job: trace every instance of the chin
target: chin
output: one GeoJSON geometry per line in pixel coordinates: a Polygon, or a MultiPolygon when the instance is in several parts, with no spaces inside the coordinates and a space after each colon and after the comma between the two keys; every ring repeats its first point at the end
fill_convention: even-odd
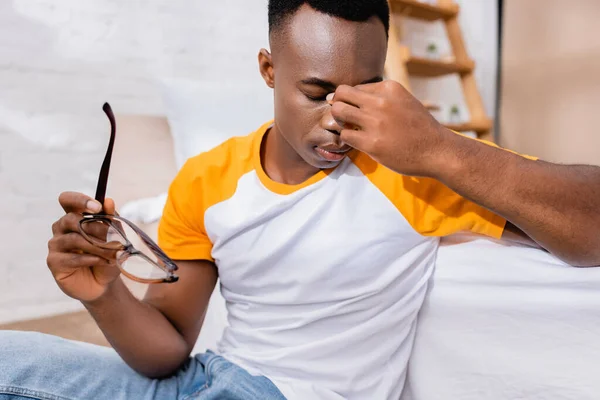
{"type": "Polygon", "coordinates": [[[340,164],[345,158],[340,160],[335,161],[331,161],[325,160],[319,157],[315,157],[313,156],[310,160],[305,158],[305,161],[312,166],[319,169],[329,169],[334,168],[340,164]]]}

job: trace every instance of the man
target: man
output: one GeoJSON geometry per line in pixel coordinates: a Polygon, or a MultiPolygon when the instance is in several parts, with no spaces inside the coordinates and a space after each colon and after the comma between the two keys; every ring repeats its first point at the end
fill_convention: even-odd
{"type": "MultiPolygon", "coordinates": [[[[266,84],[274,90],[276,118],[250,135],[231,139],[214,149],[189,160],[172,183],[159,230],[159,245],[178,263],[180,279],[176,284],[151,286],[143,302],[134,298],[120,279],[112,252],[91,247],[78,233],[77,224],[83,211],[98,212],[102,206],[82,194],[64,193],[59,199],[67,214],[53,226],[48,263],[59,286],[68,295],[82,301],[117,352],[34,334],[5,334],[1,336],[0,393],[12,393],[8,398],[63,398],[332,399],[398,399],[402,389],[419,311],[432,270],[439,237],[466,230],[497,238],[529,240],[575,266],[600,265],[600,215],[596,210],[600,196],[600,168],[584,166],[563,166],[531,160],[443,129],[401,85],[383,80],[389,13],[386,0],[272,0],[269,5],[271,52],[260,50],[259,67],[266,84]],[[216,351],[189,359],[218,276],[227,305],[230,322],[216,351]]],[[[115,204],[108,199],[103,206],[107,213],[115,213],[115,204]]]]}

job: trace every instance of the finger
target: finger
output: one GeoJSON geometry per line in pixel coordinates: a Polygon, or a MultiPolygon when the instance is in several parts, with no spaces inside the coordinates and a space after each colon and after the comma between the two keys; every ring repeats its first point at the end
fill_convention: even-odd
{"type": "Polygon", "coordinates": [[[116,264],[94,255],[86,254],[64,253],[56,253],[48,256],[47,261],[48,267],[53,271],[58,271],[66,269],[71,269],[95,267],[109,267],[113,266],[117,268],[116,264]]]}
{"type": "Polygon", "coordinates": [[[396,81],[392,80],[385,80],[380,82],[375,83],[363,84],[355,86],[356,89],[361,91],[365,93],[377,94],[379,98],[379,96],[383,96],[384,94],[403,95],[411,95],[408,91],[403,85],[396,81]]]}
{"type": "Polygon", "coordinates": [[[363,128],[367,118],[364,111],[356,107],[343,102],[335,102],[331,108],[331,114],[338,124],[344,128],[363,128]]]}
{"type": "Polygon", "coordinates": [[[54,235],[57,235],[72,232],[79,232],[79,221],[83,218],[83,214],[72,213],[68,213],[55,222],[52,227],[52,231],[54,235]]]}
{"type": "Polygon", "coordinates": [[[88,212],[89,213],[98,213],[102,211],[102,205],[98,202],[92,198],[84,194],[75,192],[64,192],[59,195],[59,202],[64,211],[67,213],[73,212],[78,213],[88,212]]]}
{"type": "MultiPolygon", "coordinates": [[[[83,218],[83,214],[69,213],[62,217],[52,225],[52,229],[53,235],[56,236],[73,232],[80,233],[80,223],[83,218]]],[[[83,231],[90,236],[103,240],[105,241],[108,230],[108,225],[95,221],[93,222],[81,224],[83,231]]]]}
{"type": "Polygon", "coordinates": [[[103,249],[88,242],[84,237],[77,233],[71,233],[59,236],[50,240],[48,245],[50,252],[86,254],[97,256],[109,261],[115,261],[117,252],[116,250],[103,249]]]}
{"type": "MultiPolygon", "coordinates": [[[[109,228],[109,224],[105,222],[102,222],[95,220],[92,221],[81,223],[81,230],[88,236],[99,240],[105,242],[107,239],[109,228]]],[[[78,229],[77,231],[79,234],[80,232],[78,229]]]]}
{"type": "Polygon", "coordinates": [[[340,85],[333,94],[328,94],[327,100],[332,103],[339,102],[343,102],[354,106],[360,108],[364,108],[376,101],[378,97],[373,93],[377,92],[370,92],[363,90],[361,90],[357,87],[353,87],[346,85],[340,85]]]}
{"type": "Polygon", "coordinates": [[[383,81],[379,82],[365,84],[361,84],[354,87],[355,89],[364,94],[370,94],[372,95],[382,93],[387,86],[391,84],[395,84],[395,81],[383,81]]]}
{"type": "Polygon", "coordinates": [[[73,232],[77,233],[81,233],[81,229],[86,234],[91,237],[104,241],[106,240],[109,227],[109,224],[95,220],[94,221],[86,220],[82,223],[83,218],[84,218],[82,214],[70,213],[61,218],[52,225],[52,231],[54,236],[57,236],[73,232]]]}
{"type": "Polygon", "coordinates": [[[111,198],[105,198],[104,205],[103,209],[106,214],[114,215],[118,215],[116,211],[115,203],[113,199],[111,198]]]}
{"type": "Polygon", "coordinates": [[[368,135],[364,131],[353,129],[343,129],[340,133],[340,138],[343,142],[347,144],[353,148],[363,152],[368,153],[368,135]]]}

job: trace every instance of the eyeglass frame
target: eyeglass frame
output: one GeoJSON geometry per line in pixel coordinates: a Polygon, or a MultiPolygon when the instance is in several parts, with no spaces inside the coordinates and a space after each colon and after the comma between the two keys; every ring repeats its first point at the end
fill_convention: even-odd
{"type": "MultiPolygon", "coordinates": [[[[110,250],[116,250],[123,253],[117,255],[117,267],[126,277],[134,281],[147,284],[170,283],[178,282],[179,277],[174,273],[178,268],[174,261],[167,256],[164,252],[145,232],[130,221],[120,216],[102,212],[98,213],[83,213],[83,218],[79,221],[78,228],[83,237],[94,246],[110,250]],[[166,273],[167,278],[147,279],[138,277],[126,271],[121,264],[131,256],[138,256],[166,273]],[[116,242],[100,243],[92,239],[84,229],[85,225],[94,222],[99,222],[107,225],[117,231],[126,243],[116,242]],[[123,223],[129,226],[152,252],[159,262],[156,262],[142,252],[136,249],[127,237],[121,226],[123,223]]],[[[104,205],[112,154],[116,135],[116,123],[112,109],[108,103],[104,103],[103,110],[109,119],[111,130],[110,140],[100,172],[95,195],[95,200],[104,205]]]]}

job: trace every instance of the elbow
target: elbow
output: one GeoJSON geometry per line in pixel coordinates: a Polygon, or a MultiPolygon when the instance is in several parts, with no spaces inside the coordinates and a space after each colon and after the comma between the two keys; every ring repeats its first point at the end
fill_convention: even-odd
{"type": "Polygon", "coordinates": [[[596,258],[590,259],[583,259],[575,263],[573,266],[579,268],[593,268],[600,267],[600,261],[597,256],[596,258]]]}
{"type": "Polygon", "coordinates": [[[127,364],[138,373],[150,379],[163,379],[173,376],[188,360],[192,349],[184,345],[173,346],[173,341],[170,346],[158,346],[151,350],[144,353],[143,358],[139,357],[133,358],[124,358],[127,364]]]}
{"type": "Polygon", "coordinates": [[[567,264],[573,267],[582,268],[591,268],[600,266],[600,240],[589,240],[590,236],[580,236],[575,237],[571,236],[567,237],[563,236],[560,240],[556,235],[554,241],[546,243],[538,242],[540,247],[551,254],[558,259],[567,264]]]}
{"type": "Polygon", "coordinates": [[[595,238],[582,252],[583,255],[579,267],[600,267],[600,232],[591,232],[590,234],[595,236],[595,238]]]}
{"type": "Polygon", "coordinates": [[[158,380],[167,379],[173,376],[177,371],[177,369],[173,370],[169,370],[165,371],[157,370],[153,370],[145,371],[141,370],[137,370],[135,371],[149,379],[158,380]]]}
{"type": "Polygon", "coordinates": [[[593,268],[600,267],[600,261],[594,260],[596,261],[580,260],[582,261],[577,261],[573,263],[570,263],[573,267],[578,268],[593,268]]]}
{"type": "Polygon", "coordinates": [[[147,363],[143,365],[139,365],[131,366],[135,371],[144,376],[150,379],[163,379],[171,377],[181,368],[187,359],[187,357],[184,361],[177,363],[172,363],[158,362],[155,364],[151,363],[147,363]]]}
{"type": "Polygon", "coordinates": [[[563,257],[558,256],[565,262],[575,267],[580,268],[589,268],[600,267],[600,243],[590,248],[576,249],[576,247],[572,247],[573,250],[568,252],[568,254],[564,254],[563,257]]]}
{"type": "MultiPolygon", "coordinates": [[[[583,268],[591,268],[600,266],[600,232],[595,228],[590,228],[597,224],[588,224],[588,229],[580,229],[576,232],[570,231],[563,232],[562,240],[556,241],[552,253],[563,261],[574,267],[583,268]]],[[[598,226],[600,226],[600,221],[598,221],[598,226]]]]}

